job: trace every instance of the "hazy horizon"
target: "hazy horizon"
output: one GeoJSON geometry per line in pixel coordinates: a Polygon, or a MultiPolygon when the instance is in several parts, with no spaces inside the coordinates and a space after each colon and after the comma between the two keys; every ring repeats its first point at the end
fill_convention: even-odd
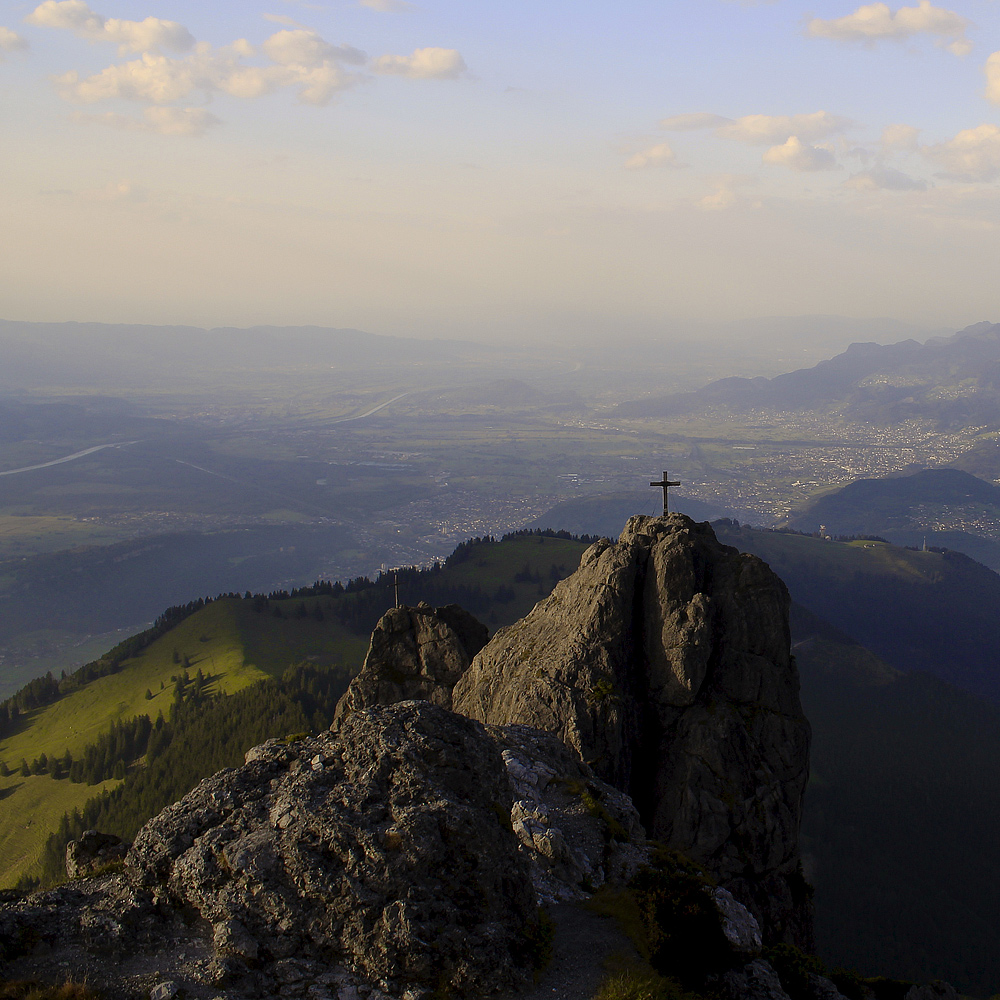
{"type": "Polygon", "coordinates": [[[847,0],[658,4],[651,1],[463,5],[453,0],[279,0],[259,6],[174,0],[31,0],[0,11],[0,85],[4,87],[6,160],[0,205],[10,246],[0,270],[4,315],[21,320],[227,327],[316,325],[398,336],[517,343],[669,339],[781,317],[884,317],[932,334],[995,318],[996,243],[1000,217],[1000,8],[990,0],[860,4],[847,0]]]}

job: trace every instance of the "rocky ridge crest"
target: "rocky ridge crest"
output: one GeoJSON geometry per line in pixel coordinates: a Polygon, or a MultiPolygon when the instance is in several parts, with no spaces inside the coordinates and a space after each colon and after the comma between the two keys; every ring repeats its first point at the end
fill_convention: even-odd
{"type": "Polygon", "coordinates": [[[353,711],[369,706],[416,699],[451,708],[451,693],[454,686],[468,668],[472,659],[488,641],[488,628],[456,604],[433,608],[424,602],[416,607],[398,607],[387,612],[376,625],[362,670],[352,681],[336,709],[334,726],[353,711]]]}

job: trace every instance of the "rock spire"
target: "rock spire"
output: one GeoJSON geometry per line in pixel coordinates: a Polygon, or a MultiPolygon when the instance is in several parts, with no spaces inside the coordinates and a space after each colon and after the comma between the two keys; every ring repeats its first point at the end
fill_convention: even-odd
{"type": "Polygon", "coordinates": [[[809,944],[807,905],[797,868],[802,799],[808,775],[809,725],[801,710],[797,672],[790,654],[788,593],[782,581],[758,558],[719,543],[710,526],[675,515],[631,517],[617,543],[602,539],[587,550],[576,573],[562,582],[526,618],[492,638],[454,688],[453,710],[492,725],[524,724],[553,732],[580,752],[600,777],[632,796],[649,835],[704,865],[754,909],[768,937],[809,944]]]}

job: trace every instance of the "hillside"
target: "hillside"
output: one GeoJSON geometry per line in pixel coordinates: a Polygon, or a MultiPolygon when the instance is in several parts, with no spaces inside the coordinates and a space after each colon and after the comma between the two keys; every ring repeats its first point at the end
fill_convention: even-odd
{"type": "Polygon", "coordinates": [[[818,531],[825,524],[827,534],[885,534],[891,531],[939,530],[945,527],[955,530],[968,530],[974,526],[984,533],[1000,530],[1000,487],[961,470],[942,468],[921,471],[913,475],[861,480],[815,499],[789,519],[789,527],[808,532],[818,531]]]}
{"type": "Polygon", "coordinates": [[[1000,777],[994,764],[1000,754],[1000,708],[927,674],[897,672],[833,628],[800,609],[793,617],[794,649],[801,676],[803,706],[813,726],[812,767],[802,831],[802,847],[807,874],[815,886],[816,930],[820,954],[827,963],[915,981],[944,978],[974,996],[993,995],[1000,984],[1000,934],[995,919],[995,876],[1000,865],[994,832],[1000,819],[1000,777]]]}
{"type": "Polygon", "coordinates": [[[794,533],[756,530],[723,520],[714,524],[721,540],[764,558],[785,582],[794,600],[901,671],[923,670],[967,691],[1000,701],[1000,674],[995,663],[996,623],[1000,614],[1000,575],[958,552],[915,551],[876,541],[837,542],[794,533]]]}
{"type": "Polygon", "coordinates": [[[880,423],[895,423],[914,417],[931,419],[941,426],[997,426],[997,405],[1000,400],[1000,325],[980,323],[949,337],[935,337],[923,345],[912,339],[885,346],[856,343],[835,357],[811,367],[770,378],[728,378],[713,382],[694,392],[657,396],[621,403],[615,412],[625,418],[679,415],[720,406],[739,411],[756,408],[791,410],[835,409],[850,417],[880,423]]]}
{"type": "MultiPolygon", "coordinates": [[[[372,628],[395,598],[391,579],[383,578],[309,596],[278,595],[271,601],[228,596],[205,605],[119,665],[113,674],[71,684],[54,702],[29,710],[5,726],[6,710],[0,716],[0,760],[12,773],[0,777],[0,859],[0,885],[13,883],[23,876],[37,876],[44,839],[56,828],[63,813],[79,808],[100,789],[47,774],[20,775],[20,761],[65,757],[67,750],[76,759],[114,724],[145,714],[153,721],[160,712],[169,720],[179,675],[204,675],[204,698],[237,693],[267,678],[280,678],[288,667],[303,663],[335,673],[338,697],[362,662],[372,628]],[[18,820],[24,814],[34,817],[26,827],[18,820]]],[[[561,578],[574,570],[586,543],[568,538],[521,535],[501,541],[479,540],[460,546],[444,567],[423,572],[413,570],[400,573],[400,599],[407,602],[462,603],[494,628],[518,620],[561,578]]],[[[121,782],[111,780],[101,786],[109,791],[121,782]]]]}

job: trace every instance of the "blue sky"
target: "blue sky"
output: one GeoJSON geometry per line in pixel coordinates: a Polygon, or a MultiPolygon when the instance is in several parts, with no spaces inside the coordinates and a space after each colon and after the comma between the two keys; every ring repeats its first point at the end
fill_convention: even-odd
{"type": "Polygon", "coordinates": [[[0,259],[0,289],[6,318],[226,325],[317,323],[408,335],[506,339],[681,335],[693,322],[818,313],[890,317],[943,327],[996,318],[1000,251],[1000,6],[993,0],[888,4],[770,2],[403,2],[391,0],[195,4],[178,0],[0,2],[0,220],[12,251],[0,259]]]}

